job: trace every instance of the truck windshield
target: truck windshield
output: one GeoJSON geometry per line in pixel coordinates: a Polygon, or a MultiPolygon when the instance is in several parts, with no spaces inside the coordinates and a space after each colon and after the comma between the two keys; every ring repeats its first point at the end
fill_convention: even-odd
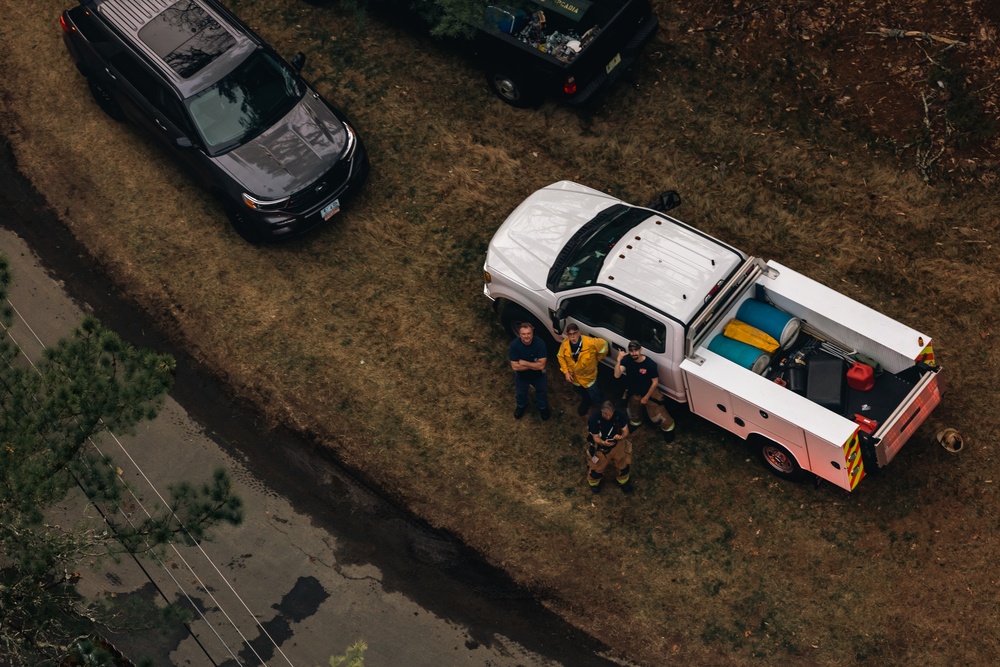
{"type": "Polygon", "coordinates": [[[622,237],[637,225],[650,217],[651,213],[647,210],[623,206],[614,206],[607,209],[586,224],[572,237],[558,257],[549,274],[549,286],[553,291],[557,291],[590,285],[596,283],[606,258],[622,237]]]}

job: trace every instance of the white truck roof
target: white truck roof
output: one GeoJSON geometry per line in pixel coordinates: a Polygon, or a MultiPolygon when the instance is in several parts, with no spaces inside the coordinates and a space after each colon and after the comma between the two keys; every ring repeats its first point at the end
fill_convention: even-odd
{"type": "Polygon", "coordinates": [[[549,270],[574,234],[601,212],[617,204],[648,211],[648,218],[640,222],[612,248],[597,278],[597,283],[614,288],[686,324],[697,314],[717,284],[726,279],[746,259],[739,251],[690,227],[684,223],[652,210],[635,207],[607,194],[573,182],[562,181],[536,191],[517,207],[497,231],[490,245],[487,265],[504,272],[534,291],[545,289],[549,270]]]}
{"type": "Polygon", "coordinates": [[[690,322],[704,304],[712,289],[743,263],[743,258],[737,251],[693,230],[682,223],[661,214],[651,212],[651,216],[617,244],[600,275],[599,282],[616,287],[632,297],[685,323],[690,322]]]}

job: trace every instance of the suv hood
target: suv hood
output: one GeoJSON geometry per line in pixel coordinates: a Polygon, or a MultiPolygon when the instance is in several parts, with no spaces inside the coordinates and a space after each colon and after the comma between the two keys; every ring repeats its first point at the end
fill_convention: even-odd
{"type": "Polygon", "coordinates": [[[559,253],[577,230],[606,208],[622,202],[618,199],[594,189],[568,181],[561,181],[537,191],[518,206],[498,229],[490,243],[485,268],[491,272],[504,275],[534,291],[545,289],[547,274],[559,253]]]}
{"type": "Polygon", "coordinates": [[[249,142],[214,159],[243,185],[247,193],[266,199],[278,199],[296,193],[314,182],[336,164],[347,142],[347,134],[343,123],[323,100],[308,88],[305,96],[275,125],[249,142]]]}

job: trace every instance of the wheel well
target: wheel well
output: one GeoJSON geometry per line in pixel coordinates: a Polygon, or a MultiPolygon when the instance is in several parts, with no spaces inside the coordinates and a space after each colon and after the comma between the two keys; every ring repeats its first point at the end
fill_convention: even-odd
{"type": "Polygon", "coordinates": [[[535,315],[528,309],[513,301],[500,296],[494,303],[494,307],[499,315],[502,325],[510,333],[516,337],[517,332],[513,330],[513,325],[519,321],[530,321],[535,328],[536,335],[541,337],[549,351],[554,356],[559,347],[559,342],[553,337],[551,332],[544,322],[535,315]],[[520,319],[515,319],[518,310],[522,314],[520,319]]]}
{"type": "Polygon", "coordinates": [[[533,325],[537,325],[541,324],[533,314],[528,309],[513,301],[501,297],[496,300],[494,307],[505,326],[512,325],[517,321],[531,321],[533,325]]]}
{"type": "Polygon", "coordinates": [[[746,439],[748,445],[757,450],[767,444],[772,444],[780,447],[789,453],[789,454],[804,471],[806,468],[799,460],[798,456],[793,448],[779,442],[759,433],[755,432],[748,435],[746,439]]]}

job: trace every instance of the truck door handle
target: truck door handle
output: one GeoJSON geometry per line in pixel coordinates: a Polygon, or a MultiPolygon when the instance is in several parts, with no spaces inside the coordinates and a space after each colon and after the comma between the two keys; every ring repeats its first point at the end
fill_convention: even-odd
{"type": "Polygon", "coordinates": [[[155,121],[156,125],[163,131],[167,131],[168,128],[165,125],[161,120],[157,118],[155,121]]]}
{"type": "Polygon", "coordinates": [[[105,71],[109,77],[113,80],[117,81],[117,77],[113,74],[109,68],[105,68],[105,71]]]}

